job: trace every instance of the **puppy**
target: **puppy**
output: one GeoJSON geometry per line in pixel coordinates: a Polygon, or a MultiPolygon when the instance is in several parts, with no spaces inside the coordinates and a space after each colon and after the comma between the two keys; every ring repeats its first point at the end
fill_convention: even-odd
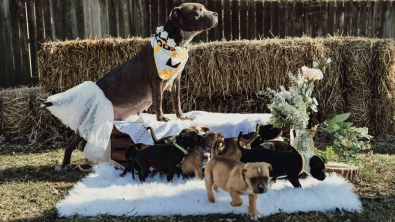
{"type": "Polygon", "coordinates": [[[198,145],[203,137],[199,135],[196,131],[185,132],[187,133],[182,132],[177,136],[174,144],[158,145],[154,145],[140,151],[136,159],[136,163],[140,166],[140,170],[139,177],[140,181],[144,182],[149,172],[151,167],[155,170],[162,170],[167,169],[167,179],[169,182],[172,181],[174,172],[178,173],[177,166],[181,164],[187,154],[189,149],[194,147],[198,145]]]}
{"type": "Polygon", "coordinates": [[[244,164],[236,160],[219,156],[217,154],[218,147],[222,140],[216,140],[211,151],[211,155],[212,157],[205,169],[205,183],[208,200],[214,204],[215,200],[213,190],[217,191],[219,187],[229,193],[232,199],[230,203],[231,206],[241,206],[243,202],[239,195],[249,195],[249,206],[248,213],[251,218],[255,219],[260,215],[256,210],[256,203],[258,195],[266,192],[269,181],[269,171],[272,169],[270,164],[261,162],[259,163],[250,163],[244,164]]]}
{"type": "MultiPolygon", "coordinates": [[[[270,176],[276,178],[284,176],[287,176],[288,179],[295,188],[301,188],[301,185],[299,181],[298,176],[303,172],[305,172],[313,177],[318,180],[323,181],[326,176],[324,171],[325,167],[324,161],[319,157],[315,155],[300,154],[296,152],[285,152],[261,148],[255,149],[246,149],[242,147],[238,139],[238,146],[242,154],[240,161],[245,163],[252,162],[266,162],[271,164],[273,169],[274,170],[270,172],[270,176]]],[[[239,139],[241,138],[242,132],[240,132],[239,139]]]]}
{"type": "Polygon", "coordinates": [[[184,160],[181,164],[181,170],[183,175],[189,175],[194,174],[196,179],[201,180],[202,178],[202,170],[206,165],[208,162],[210,158],[210,153],[213,142],[218,139],[223,141],[223,135],[220,133],[215,132],[211,132],[206,134],[205,134],[199,145],[194,147],[189,150],[187,155],[186,155],[184,160]]]}
{"type": "MultiPolygon", "coordinates": [[[[241,156],[241,153],[237,145],[237,138],[226,138],[225,140],[225,144],[224,148],[220,148],[219,153],[218,155],[221,156],[237,160],[240,160],[241,156]]],[[[249,133],[252,134],[249,138],[241,138],[240,141],[241,145],[246,148],[250,148],[251,147],[251,143],[256,140],[259,136],[259,124],[256,124],[256,129],[254,133],[249,133]]]]}
{"type": "Polygon", "coordinates": [[[125,153],[125,158],[127,161],[127,165],[126,165],[123,173],[119,175],[122,177],[125,175],[126,175],[127,171],[131,171],[132,173],[132,178],[135,179],[134,172],[135,170],[140,171],[140,167],[136,164],[135,163],[136,159],[138,155],[139,151],[143,150],[141,149],[148,147],[143,144],[131,144],[127,149],[125,153]]]}
{"type": "MultiPolygon", "coordinates": [[[[158,140],[154,132],[154,131],[151,127],[147,127],[146,130],[149,130],[151,133],[152,139],[154,140],[154,144],[174,144],[174,143],[176,140],[177,135],[166,137],[159,139],[158,140]]],[[[200,135],[202,135],[208,132],[209,130],[209,128],[204,126],[192,126],[194,127],[184,129],[180,132],[183,133],[185,133],[193,131],[197,132],[200,135]]]]}
{"type": "Polygon", "coordinates": [[[270,124],[266,125],[263,125],[259,126],[259,137],[254,140],[251,145],[252,148],[256,147],[260,147],[259,146],[263,148],[281,151],[297,152],[297,150],[289,144],[283,141],[282,134],[282,130],[279,128],[277,128],[270,124]]]}

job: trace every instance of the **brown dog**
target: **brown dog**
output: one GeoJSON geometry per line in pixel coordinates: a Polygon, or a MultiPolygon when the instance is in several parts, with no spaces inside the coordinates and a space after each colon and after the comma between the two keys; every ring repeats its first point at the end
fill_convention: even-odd
{"type": "Polygon", "coordinates": [[[235,207],[242,205],[243,201],[240,197],[240,195],[249,195],[249,215],[252,219],[256,219],[260,216],[256,209],[256,202],[258,195],[266,192],[269,181],[269,173],[272,169],[271,165],[263,162],[255,163],[249,163],[245,164],[233,159],[219,156],[217,154],[219,144],[224,142],[221,140],[216,140],[213,145],[211,152],[211,159],[205,169],[205,184],[209,201],[214,203],[215,201],[213,190],[217,191],[219,187],[229,193],[232,199],[230,205],[235,207]]]}
{"type": "MultiPolygon", "coordinates": [[[[180,97],[180,89],[181,75],[183,67],[179,66],[179,70],[168,78],[162,78],[159,74],[156,64],[154,48],[150,42],[133,58],[113,69],[96,82],[97,86],[102,90],[106,98],[112,103],[114,112],[114,120],[125,120],[132,115],[139,114],[153,105],[158,121],[168,121],[169,119],[164,116],[162,108],[163,96],[164,91],[171,91],[171,99],[177,118],[186,119],[183,115],[180,97]]],[[[208,10],[203,5],[196,3],[185,3],[171,10],[168,21],[163,26],[163,33],[166,39],[172,39],[175,47],[188,48],[193,37],[202,32],[210,29],[216,26],[218,22],[218,14],[208,10]]],[[[64,171],[71,169],[70,163],[71,155],[73,151],[83,139],[77,131],[67,146],[64,156],[63,163],[61,169],[64,171]]],[[[65,101],[45,102],[41,107],[46,107],[62,105],[65,101]]],[[[170,67],[175,68],[182,63],[173,64],[174,61],[170,60],[165,65],[170,67]]],[[[170,45],[162,46],[163,49],[170,50],[170,45]]],[[[74,120],[81,123],[84,120],[74,120]]],[[[162,39],[160,42],[166,40],[162,39]]]]}
{"type": "MultiPolygon", "coordinates": [[[[241,152],[238,147],[237,144],[237,138],[226,138],[225,141],[225,148],[219,150],[219,154],[217,155],[221,156],[226,157],[237,160],[240,160],[241,156],[241,152]]],[[[256,127],[255,133],[252,137],[248,139],[242,138],[241,137],[240,142],[243,147],[248,149],[251,148],[251,144],[255,139],[259,137],[259,124],[257,124],[256,127]]]]}

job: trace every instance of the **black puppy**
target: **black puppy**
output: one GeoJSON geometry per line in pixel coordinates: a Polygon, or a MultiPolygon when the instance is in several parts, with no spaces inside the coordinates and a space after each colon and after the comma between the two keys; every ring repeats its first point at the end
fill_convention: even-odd
{"type": "Polygon", "coordinates": [[[296,152],[285,152],[261,148],[255,149],[247,149],[243,148],[240,144],[240,139],[243,132],[240,132],[237,143],[240,150],[242,154],[240,161],[245,163],[252,162],[266,162],[272,165],[273,171],[270,171],[270,176],[278,178],[278,177],[287,176],[292,185],[296,188],[302,187],[297,176],[303,172],[306,172],[318,180],[324,180],[326,176],[324,171],[325,167],[324,161],[319,157],[315,155],[300,154],[296,152]]]}
{"type": "Polygon", "coordinates": [[[180,165],[184,159],[189,149],[194,147],[200,143],[203,137],[199,135],[196,131],[192,131],[184,133],[182,131],[176,138],[176,143],[172,144],[162,145],[154,145],[140,151],[136,159],[136,163],[140,166],[140,170],[139,177],[140,181],[144,181],[148,175],[150,168],[157,170],[167,169],[167,180],[170,182],[173,178],[175,172],[179,175],[180,171],[178,165],[180,165]]]}
{"type": "Polygon", "coordinates": [[[134,174],[134,170],[140,171],[140,169],[139,165],[135,164],[139,151],[141,151],[143,144],[131,144],[127,149],[125,153],[125,158],[127,161],[127,165],[126,165],[123,173],[119,175],[122,177],[129,171],[133,172],[132,173],[132,178],[135,179],[134,174]]]}
{"type": "Polygon", "coordinates": [[[267,125],[261,125],[259,128],[259,136],[251,145],[252,148],[261,146],[263,148],[281,151],[297,152],[297,150],[289,144],[283,141],[274,139],[281,137],[283,131],[279,128],[277,128],[270,124],[267,125]]]}

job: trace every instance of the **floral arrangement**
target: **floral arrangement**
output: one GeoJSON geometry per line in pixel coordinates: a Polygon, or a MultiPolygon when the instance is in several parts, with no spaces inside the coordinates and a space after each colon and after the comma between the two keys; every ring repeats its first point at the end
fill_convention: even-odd
{"type": "Polygon", "coordinates": [[[319,69],[320,65],[324,71],[324,73],[331,60],[330,58],[321,63],[315,62],[313,64],[314,68],[311,69],[305,66],[302,67],[297,76],[295,76],[291,73],[287,73],[291,83],[291,85],[287,91],[283,86],[280,86],[280,93],[270,89],[265,93],[273,101],[268,107],[271,111],[272,116],[270,122],[277,127],[284,127],[288,129],[305,129],[308,124],[310,111],[317,112],[318,102],[312,95],[314,88],[314,81],[323,79],[323,72],[319,69]]]}

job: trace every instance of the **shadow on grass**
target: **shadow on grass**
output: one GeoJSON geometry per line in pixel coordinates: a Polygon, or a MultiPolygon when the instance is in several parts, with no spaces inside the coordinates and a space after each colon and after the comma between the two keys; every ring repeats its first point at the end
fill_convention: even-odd
{"type": "Polygon", "coordinates": [[[78,181],[87,174],[78,170],[78,169],[66,172],[55,171],[55,165],[45,165],[43,166],[28,166],[13,168],[8,168],[4,170],[0,170],[0,183],[10,182],[17,181],[32,181],[53,182],[76,182],[78,181]]]}

